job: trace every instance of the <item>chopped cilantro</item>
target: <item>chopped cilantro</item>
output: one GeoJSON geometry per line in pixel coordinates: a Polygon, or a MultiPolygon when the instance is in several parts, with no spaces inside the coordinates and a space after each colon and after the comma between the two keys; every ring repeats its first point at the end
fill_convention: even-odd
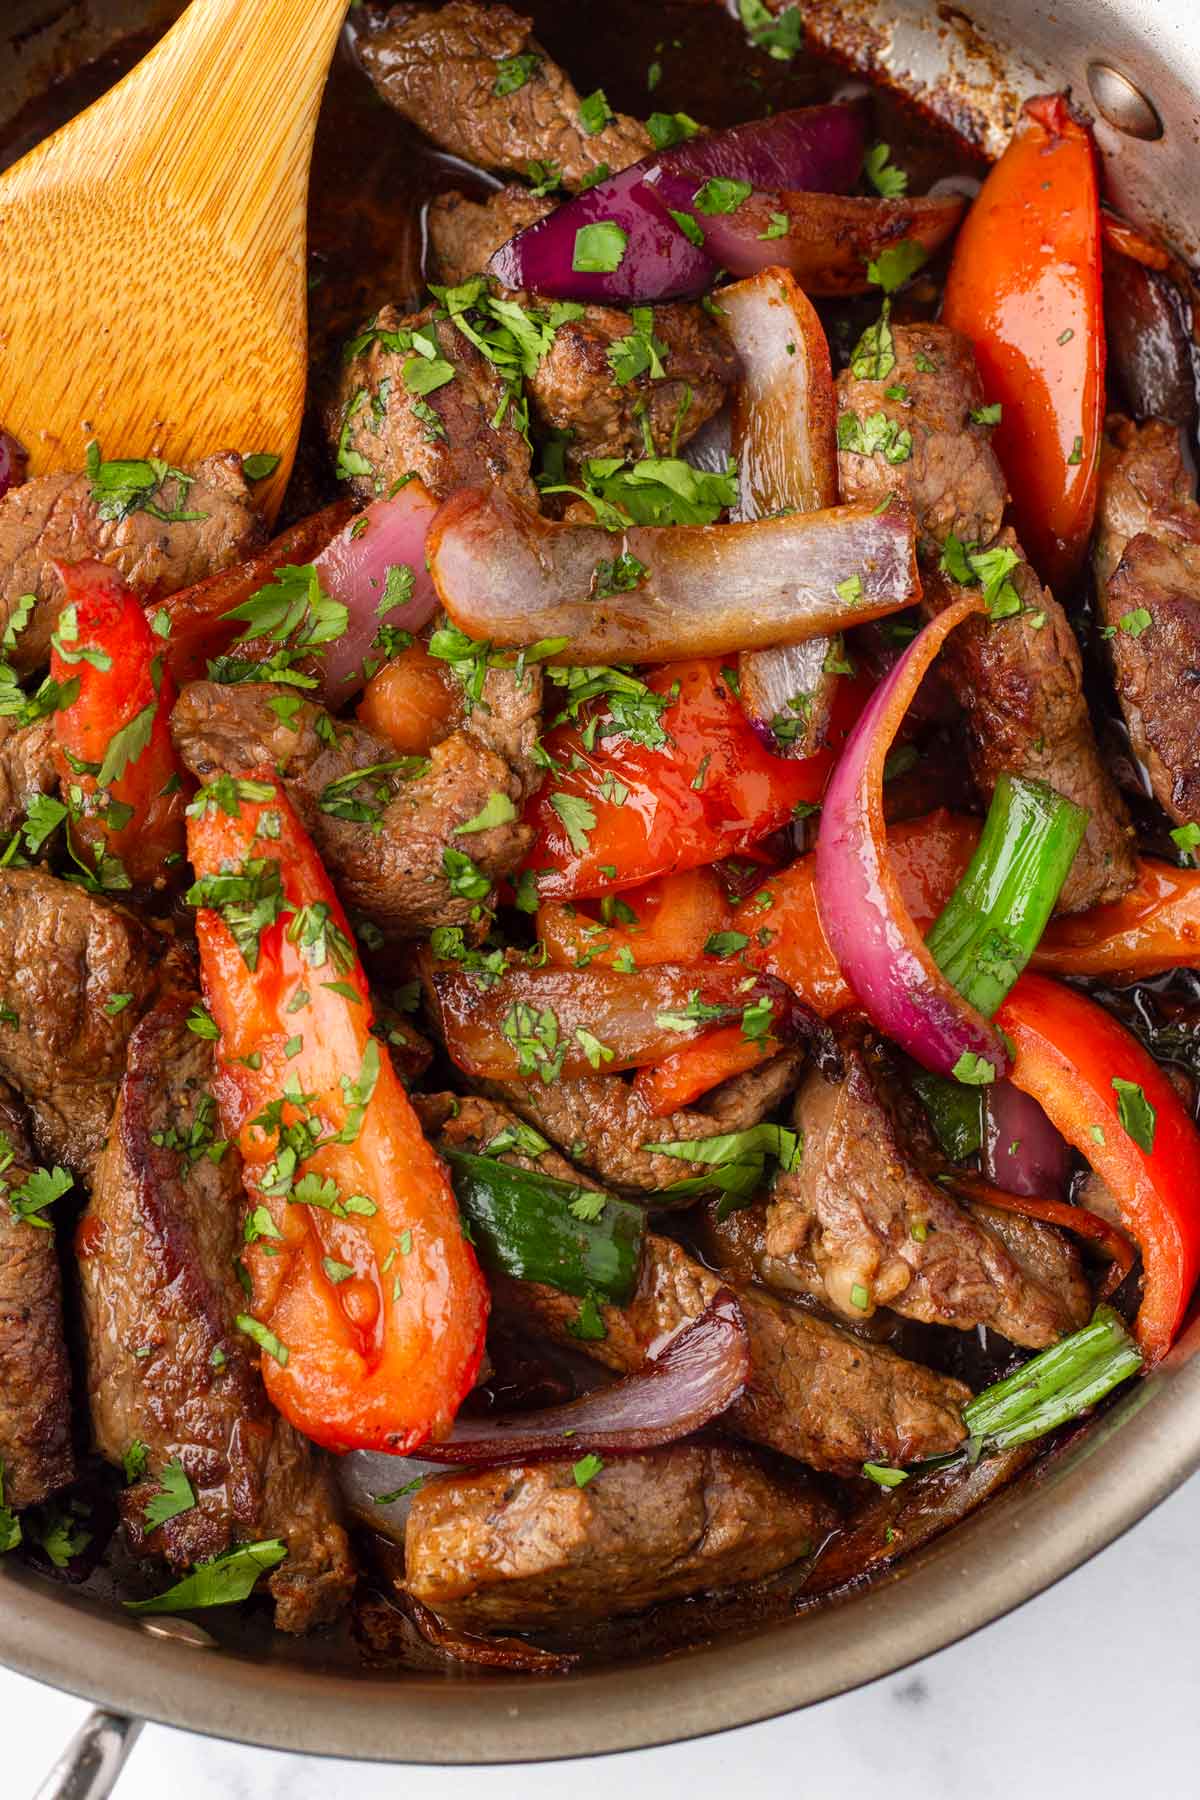
{"type": "Polygon", "coordinates": [[[611,273],[618,269],[624,257],[627,244],[627,234],[614,220],[603,220],[579,228],[575,235],[572,268],[577,272],[611,273]]]}

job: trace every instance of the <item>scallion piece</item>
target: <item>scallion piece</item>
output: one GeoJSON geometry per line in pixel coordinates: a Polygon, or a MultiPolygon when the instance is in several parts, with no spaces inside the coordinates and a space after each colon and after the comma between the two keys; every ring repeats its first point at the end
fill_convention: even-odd
{"type": "Polygon", "coordinates": [[[445,1154],[458,1203],[485,1268],[521,1279],[548,1284],[572,1295],[620,1304],[629,1300],[636,1284],[646,1218],[643,1208],[598,1191],[488,1157],[447,1148],[445,1154]]]}
{"type": "Polygon", "coordinates": [[[945,976],[984,1018],[992,1017],[1024,969],[1045,928],[1087,827],[1088,813],[1043,782],[1003,774],[998,778],[979,844],[964,875],[927,937],[927,946],[945,976]]]}
{"type": "Polygon", "coordinates": [[[1142,1354],[1111,1307],[1100,1305],[1089,1324],[1031,1359],[1012,1375],[984,1390],[964,1406],[962,1416],[972,1440],[986,1454],[1036,1439],[1085,1412],[1142,1366],[1142,1354]]]}

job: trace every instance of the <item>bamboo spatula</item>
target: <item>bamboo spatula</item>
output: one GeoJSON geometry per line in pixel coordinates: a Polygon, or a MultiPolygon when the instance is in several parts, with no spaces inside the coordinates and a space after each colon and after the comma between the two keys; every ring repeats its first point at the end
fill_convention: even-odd
{"type": "Polygon", "coordinates": [[[170,31],[117,86],[0,177],[0,423],[26,445],[32,474],[83,467],[86,442],[96,439],[105,458],[159,456],[180,465],[221,449],[278,453],[280,466],[255,494],[272,518],[282,496],[299,432],[306,375],[305,213],[311,148],[321,92],[348,0],[194,0],[170,31]]]}

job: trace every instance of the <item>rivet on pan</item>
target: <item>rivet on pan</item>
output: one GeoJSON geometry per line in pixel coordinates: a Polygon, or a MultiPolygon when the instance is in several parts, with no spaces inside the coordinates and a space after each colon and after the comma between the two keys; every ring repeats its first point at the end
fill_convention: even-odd
{"type": "Polygon", "coordinates": [[[1087,77],[1091,95],[1100,114],[1111,126],[1123,134],[1144,140],[1155,140],[1163,136],[1163,126],[1156,108],[1134,83],[1109,64],[1094,61],[1088,68],[1087,77]]]}
{"type": "Polygon", "coordinates": [[[217,1648],[217,1640],[200,1626],[189,1620],[168,1616],[151,1618],[145,1618],[138,1621],[143,1631],[155,1638],[179,1643],[196,1648],[217,1648]]]}

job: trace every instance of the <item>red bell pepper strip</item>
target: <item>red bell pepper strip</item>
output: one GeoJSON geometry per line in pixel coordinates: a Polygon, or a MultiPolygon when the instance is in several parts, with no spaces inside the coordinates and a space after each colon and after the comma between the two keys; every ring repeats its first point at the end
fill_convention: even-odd
{"type": "Polygon", "coordinates": [[[764,1058],[775,1054],[782,1047],[776,1038],[748,1039],[740,1025],[722,1026],[659,1060],[654,1066],[638,1069],[631,1086],[652,1116],[664,1117],[695,1102],[712,1088],[760,1064],[764,1058]]]}
{"type": "MultiPolygon", "coordinates": [[[[749,938],[743,957],[753,967],[780,978],[825,1019],[855,1002],[855,995],[845,980],[822,927],[816,900],[814,857],[806,855],[766,881],[731,914],[730,927],[749,938]]],[[[886,846],[902,900],[916,927],[923,935],[940,913],[964,873],[979,836],[979,821],[939,810],[922,818],[889,826],[886,846]]]]}
{"type": "Polygon", "coordinates": [[[1088,1160],[1116,1201],[1122,1226],[1140,1247],[1143,1261],[1142,1298],[1133,1331],[1149,1363],[1159,1360],[1169,1348],[1179,1328],[1200,1269],[1200,1194],[1196,1174],[1200,1161],[1200,1136],[1169,1078],[1130,1032],[1097,1004],[1075,990],[1026,971],[997,1012],[995,1022],[1010,1038],[1016,1051],[1009,1079],[1036,1099],[1058,1130],[1088,1160]]]}
{"type": "Polygon", "coordinates": [[[1058,591],[1078,572],[1090,534],[1096,501],[1099,448],[1106,400],[1100,209],[1094,148],[1089,130],[1074,118],[1063,95],[1048,95],[1026,101],[1012,142],[989,174],[959,233],[945,289],[942,320],[972,340],[988,403],[1000,403],[1003,411],[992,438],[1011,491],[1014,527],[1043,580],[1058,591]]]}
{"type": "Polygon", "coordinates": [[[728,923],[729,905],[718,878],[706,867],[660,877],[603,903],[599,912],[571,903],[548,902],[537,909],[537,934],[551,965],[569,968],[599,966],[630,969],[664,963],[692,964],[702,960],[708,940],[728,923]]]}
{"type": "Polygon", "coordinates": [[[488,1291],[464,1234],[444,1166],[423,1135],[390,1061],[373,1035],[367,983],[341,906],[310,840],[268,769],[203,791],[188,813],[188,850],[199,881],[193,889],[205,996],[220,1035],[215,1092],[225,1134],[240,1148],[250,1208],[244,1261],[253,1287],[242,1328],[264,1347],[263,1374],[273,1403],[306,1435],[335,1450],[365,1448],[403,1454],[446,1431],[477,1375],[488,1309],[488,1291]]]}
{"type": "Polygon", "coordinates": [[[164,641],[153,633],[139,601],[117,572],[99,561],[55,564],[67,600],[52,641],[51,678],[58,683],[79,682],[76,697],[53,715],[54,758],[63,792],[73,804],[69,827],[72,849],[89,857],[106,885],[115,885],[112,859],[118,859],[133,886],[164,886],[185,845],[181,769],[170,738],[169,721],[176,687],[163,665],[164,641]]]}
{"type": "Polygon", "coordinates": [[[832,749],[796,762],[772,754],[755,733],[716,660],[697,659],[663,665],[645,674],[646,686],[657,696],[679,691],[659,717],[666,741],[651,749],[625,735],[593,736],[590,727],[573,721],[556,727],[544,742],[556,765],[525,814],[537,835],[526,866],[534,872],[541,899],[562,900],[626,889],[672,870],[688,870],[740,852],[790,820],[796,807],[818,802],[834,760],[832,749]]]}
{"type": "Polygon", "coordinates": [[[1133,979],[1200,963],[1200,869],[1180,869],[1155,860],[1139,859],[1136,885],[1118,901],[1081,914],[1052,919],[1033,955],[1034,966],[1046,973],[1067,976],[1123,975],[1133,979]]]}

